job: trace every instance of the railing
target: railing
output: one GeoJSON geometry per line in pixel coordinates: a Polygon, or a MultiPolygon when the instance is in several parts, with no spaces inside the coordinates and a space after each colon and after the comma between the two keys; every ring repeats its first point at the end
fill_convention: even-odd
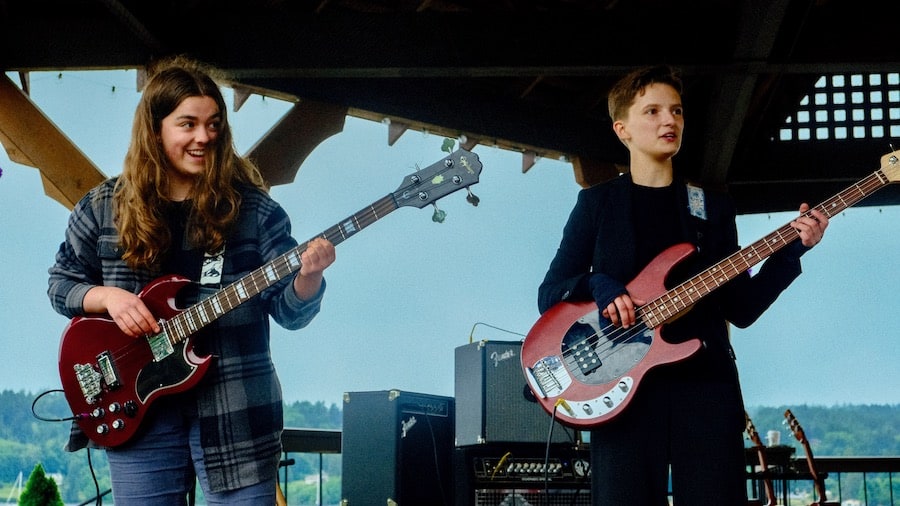
{"type": "Polygon", "coordinates": [[[826,487],[837,490],[837,496],[833,499],[843,504],[845,495],[850,499],[860,500],[863,506],[869,505],[870,496],[880,504],[889,504],[893,506],[900,501],[900,484],[894,475],[900,473],[900,457],[817,457],[815,459],[817,469],[827,474],[826,487]],[[860,481],[857,491],[849,490],[853,480],[860,481]],[[886,487],[882,486],[886,478],[886,487]]]}
{"type": "MultiPolygon", "coordinates": [[[[826,477],[826,486],[829,495],[828,500],[847,506],[897,506],[900,501],[900,457],[839,457],[823,456],[815,458],[817,471],[826,477]]],[[[766,475],[777,482],[780,495],[779,506],[808,506],[812,501],[812,488],[805,458],[795,458],[791,447],[784,447],[782,452],[777,448],[770,448],[773,452],[771,463],[776,466],[766,475]],[[802,497],[794,492],[806,490],[810,493],[802,497]]],[[[319,483],[322,483],[322,458],[324,454],[341,454],[341,430],[285,428],[282,438],[286,462],[290,453],[319,453],[319,483]]],[[[764,475],[750,472],[747,479],[754,484],[764,475]]],[[[288,466],[283,466],[283,486],[286,493],[288,478],[288,466]]],[[[754,461],[748,452],[748,464],[753,465],[754,461]]],[[[319,505],[323,501],[319,487],[319,505]]]]}
{"type": "Polygon", "coordinates": [[[341,454],[341,430],[285,428],[282,434],[282,443],[284,454],[282,462],[282,488],[286,503],[289,499],[287,486],[289,482],[288,470],[292,461],[289,457],[289,453],[317,453],[319,458],[318,467],[318,500],[317,504],[322,505],[323,461],[323,454],[341,454]]]}
{"type": "MultiPolygon", "coordinates": [[[[824,477],[828,503],[839,503],[844,506],[883,506],[900,504],[900,457],[817,457],[815,463],[817,472],[824,477]]],[[[780,460],[780,452],[774,451],[775,465],[771,465],[769,471],[765,473],[757,471],[748,473],[748,479],[751,485],[751,496],[755,492],[757,497],[761,497],[762,491],[760,480],[768,477],[775,485],[778,497],[778,504],[785,506],[807,506],[813,502],[815,494],[806,459],[792,457],[780,460]]],[[[755,460],[748,458],[748,465],[755,466],[755,460]]],[[[768,450],[779,450],[778,446],[768,450]]]]}

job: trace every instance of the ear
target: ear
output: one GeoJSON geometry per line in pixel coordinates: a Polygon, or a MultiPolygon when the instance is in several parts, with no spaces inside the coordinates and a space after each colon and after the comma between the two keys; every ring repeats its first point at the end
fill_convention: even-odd
{"type": "Polygon", "coordinates": [[[627,145],[627,142],[631,137],[627,130],[625,123],[620,120],[616,120],[612,126],[615,134],[616,134],[620,141],[627,145]]]}

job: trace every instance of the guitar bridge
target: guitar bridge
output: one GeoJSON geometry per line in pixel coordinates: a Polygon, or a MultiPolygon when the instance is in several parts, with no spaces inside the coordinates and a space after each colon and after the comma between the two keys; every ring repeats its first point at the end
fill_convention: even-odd
{"type": "Polygon", "coordinates": [[[101,374],[94,369],[90,364],[75,364],[73,367],[76,378],[85,400],[89,404],[94,404],[98,401],[100,393],[102,392],[101,383],[101,374]]]}
{"type": "Polygon", "coordinates": [[[104,390],[104,383],[109,390],[119,388],[122,384],[118,372],[115,367],[112,357],[108,351],[104,351],[97,355],[96,369],[90,364],[75,364],[73,367],[76,378],[85,400],[89,404],[96,404],[104,390]]]}
{"type": "Polygon", "coordinates": [[[558,356],[549,356],[541,359],[535,363],[533,367],[526,369],[529,382],[538,388],[534,389],[539,392],[544,397],[553,397],[557,396],[569,387],[572,383],[572,379],[562,362],[558,356]]]}

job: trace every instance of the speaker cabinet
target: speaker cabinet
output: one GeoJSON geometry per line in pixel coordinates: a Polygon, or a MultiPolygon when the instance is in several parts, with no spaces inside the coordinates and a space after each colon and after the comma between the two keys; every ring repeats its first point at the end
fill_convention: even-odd
{"type": "MultiPolygon", "coordinates": [[[[480,341],[455,348],[455,397],[456,401],[455,446],[462,446],[501,442],[529,442],[546,443],[551,426],[551,417],[533,398],[527,386],[521,364],[521,341],[480,341]]],[[[576,439],[576,433],[556,422],[553,428],[552,442],[570,443],[576,439]]]]}
{"type": "Polygon", "coordinates": [[[342,506],[424,505],[451,506],[454,500],[453,479],[453,444],[454,398],[393,390],[386,391],[352,392],[344,394],[342,438],[342,506]]]}

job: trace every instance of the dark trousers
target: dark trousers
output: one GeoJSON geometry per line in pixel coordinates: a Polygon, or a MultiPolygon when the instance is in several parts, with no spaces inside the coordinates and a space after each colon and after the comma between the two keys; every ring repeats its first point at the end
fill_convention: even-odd
{"type": "Polygon", "coordinates": [[[730,382],[706,382],[694,379],[687,381],[674,379],[669,375],[653,376],[651,371],[638,386],[635,397],[621,415],[591,431],[592,489],[592,503],[596,506],[667,506],[670,472],[672,497],[674,506],[725,506],[746,504],[747,496],[743,436],[744,412],[738,384],[730,382]]]}

